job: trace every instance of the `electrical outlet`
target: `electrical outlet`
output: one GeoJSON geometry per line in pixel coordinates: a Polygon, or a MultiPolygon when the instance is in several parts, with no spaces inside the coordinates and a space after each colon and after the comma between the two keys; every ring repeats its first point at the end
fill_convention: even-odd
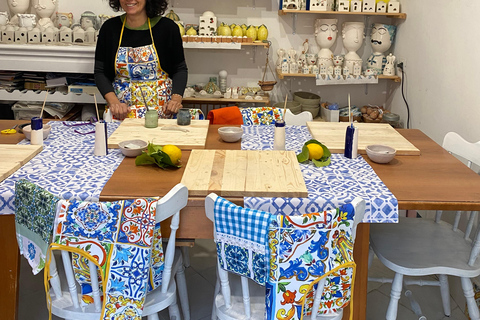
{"type": "Polygon", "coordinates": [[[403,63],[403,69],[405,72],[406,68],[406,65],[407,59],[405,58],[398,58],[397,61],[397,65],[401,63],[403,63]]]}

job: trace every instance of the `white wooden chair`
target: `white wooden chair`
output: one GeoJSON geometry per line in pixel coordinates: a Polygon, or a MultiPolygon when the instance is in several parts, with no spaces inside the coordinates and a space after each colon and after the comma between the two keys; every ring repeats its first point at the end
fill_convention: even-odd
{"type": "Polygon", "coordinates": [[[307,111],[302,112],[296,115],[291,112],[290,109],[287,109],[284,116],[284,120],[286,125],[292,125],[305,126],[307,121],[312,121],[313,119],[312,113],[307,111]]]}
{"type": "MultiPolygon", "coordinates": [[[[245,319],[265,319],[266,289],[245,277],[230,273],[220,267],[220,263],[217,263],[217,280],[215,289],[212,316],[213,320],[219,319],[224,320],[245,319]],[[229,278],[229,274],[235,276],[229,278]]],[[[311,320],[338,320],[342,319],[343,313],[343,309],[336,313],[332,314],[318,314],[322,296],[319,292],[323,293],[323,290],[327,276],[319,281],[314,297],[311,315],[311,320]]],[[[352,228],[352,238],[355,239],[357,224],[363,220],[365,209],[365,201],[359,198],[355,198],[352,202],[355,211],[354,222],[352,228]]],[[[215,201],[218,196],[213,193],[207,196],[205,203],[206,216],[215,224],[214,211],[215,201]]],[[[335,229],[330,232],[334,233],[335,229]]],[[[214,235],[215,240],[217,235],[214,235]]]]}
{"type": "MultiPolygon", "coordinates": [[[[478,212],[467,212],[457,211],[453,225],[440,220],[442,212],[438,210],[434,220],[419,218],[401,218],[398,224],[372,224],[370,228],[370,247],[384,265],[396,273],[393,280],[368,278],[370,280],[384,282],[392,282],[391,297],[386,316],[387,320],[396,319],[399,299],[402,291],[402,284],[427,285],[440,286],[441,294],[445,315],[450,317],[450,295],[447,275],[460,277],[470,316],[474,320],[480,319],[479,310],[475,302],[471,279],[480,275],[480,261],[477,257],[480,251],[479,227],[473,236],[473,242],[470,237],[478,212]],[[428,275],[438,275],[439,281],[430,281],[410,279],[404,279],[404,276],[426,276],[428,275]],[[466,231],[462,232],[458,228],[460,220],[462,214],[469,215],[466,231]]],[[[442,146],[448,151],[468,161],[467,165],[471,168],[473,164],[480,165],[480,142],[472,143],[465,141],[458,133],[448,132],[444,138],[442,146]]]]}
{"type": "MultiPolygon", "coordinates": [[[[188,189],[182,184],[178,184],[162,198],[158,200],[156,210],[156,223],[172,217],[170,227],[171,231],[165,253],[165,257],[161,288],[156,289],[147,294],[142,315],[147,316],[149,320],[158,320],[158,312],[168,307],[171,319],[181,320],[180,312],[177,303],[177,285],[184,320],[190,320],[187,291],[182,256],[180,250],[175,248],[176,232],[179,226],[180,216],[180,210],[187,205],[188,195],[188,189]],[[174,275],[177,281],[176,285],[174,275]]],[[[96,277],[91,277],[91,285],[95,304],[91,304],[84,308],[80,307],[80,296],[74,276],[70,252],[60,249],[63,267],[57,269],[53,253],[49,270],[51,287],[50,294],[52,301],[52,314],[65,319],[100,319],[102,307],[100,296],[99,284],[96,277]]],[[[97,274],[97,267],[93,262],[89,261],[90,274],[97,274]]]]}

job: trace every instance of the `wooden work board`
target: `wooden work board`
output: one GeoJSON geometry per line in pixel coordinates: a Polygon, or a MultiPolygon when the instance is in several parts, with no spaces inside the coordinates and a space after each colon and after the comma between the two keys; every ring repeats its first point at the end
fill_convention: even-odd
{"type": "Polygon", "coordinates": [[[158,119],[158,128],[146,128],[144,125],[146,119],[126,118],[108,139],[108,148],[118,148],[118,144],[123,141],[139,139],[148,142],[152,142],[158,145],[165,145],[170,144],[175,145],[182,149],[204,149],[209,125],[209,120],[192,120],[190,125],[184,126],[178,126],[176,119],[158,119]]]}
{"type": "MultiPolygon", "coordinates": [[[[396,150],[396,155],[420,155],[420,150],[406,139],[392,127],[388,124],[384,123],[354,123],[354,126],[358,128],[359,132],[358,143],[358,154],[366,154],[366,146],[377,144],[390,146],[396,150]]],[[[344,153],[346,127],[351,124],[347,122],[307,122],[307,125],[313,138],[326,145],[332,153],[344,153]]]]}
{"type": "Polygon", "coordinates": [[[252,150],[192,150],[181,181],[189,190],[189,196],[206,196],[213,191],[221,196],[236,196],[241,197],[245,196],[258,197],[307,197],[308,193],[295,153],[291,151],[278,151],[270,150],[266,151],[252,150]]]}
{"type": "Polygon", "coordinates": [[[8,177],[34,157],[36,155],[42,151],[43,146],[39,145],[24,145],[4,144],[0,144],[0,181],[2,181],[8,177]]]}

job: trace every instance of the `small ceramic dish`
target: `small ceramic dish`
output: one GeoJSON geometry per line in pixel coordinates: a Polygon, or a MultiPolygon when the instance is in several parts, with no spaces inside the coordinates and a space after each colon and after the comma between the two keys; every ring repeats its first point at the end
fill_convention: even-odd
{"type": "MultiPolygon", "coordinates": [[[[22,131],[25,135],[26,139],[30,140],[31,138],[31,125],[29,124],[22,128],[22,131]]],[[[51,131],[51,126],[47,124],[44,124],[43,127],[43,140],[45,140],[48,136],[51,131]]]]}
{"type": "Polygon", "coordinates": [[[134,157],[138,156],[143,153],[141,152],[146,149],[148,144],[145,141],[141,140],[126,140],[128,141],[123,141],[118,144],[121,151],[124,156],[129,157],[134,157]]]}
{"type": "Polygon", "coordinates": [[[382,145],[370,145],[366,147],[366,152],[368,156],[373,162],[380,163],[387,163],[389,162],[395,157],[396,151],[394,148],[388,146],[382,145]]]}
{"type": "Polygon", "coordinates": [[[218,132],[223,141],[228,142],[235,142],[241,139],[243,134],[243,129],[240,127],[222,127],[218,129],[218,132]]]}

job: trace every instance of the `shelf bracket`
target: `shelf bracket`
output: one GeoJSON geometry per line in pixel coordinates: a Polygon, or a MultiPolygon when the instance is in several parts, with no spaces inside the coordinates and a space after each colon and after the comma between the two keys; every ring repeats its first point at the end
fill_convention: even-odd
{"type": "Polygon", "coordinates": [[[175,0],[171,0],[171,4],[172,8],[175,6],[175,0]]]}
{"type": "Polygon", "coordinates": [[[368,95],[368,84],[365,84],[365,95],[368,95]]]}
{"type": "Polygon", "coordinates": [[[253,48],[253,63],[255,63],[256,59],[257,48],[255,45],[253,48]]]}
{"type": "Polygon", "coordinates": [[[256,9],[256,1],[254,0],[252,0],[252,3],[253,9],[256,9]]]}
{"type": "Polygon", "coordinates": [[[292,28],[292,34],[295,35],[296,33],[296,27],[297,17],[297,13],[294,13],[292,16],[293,25],[292,28]]]}

